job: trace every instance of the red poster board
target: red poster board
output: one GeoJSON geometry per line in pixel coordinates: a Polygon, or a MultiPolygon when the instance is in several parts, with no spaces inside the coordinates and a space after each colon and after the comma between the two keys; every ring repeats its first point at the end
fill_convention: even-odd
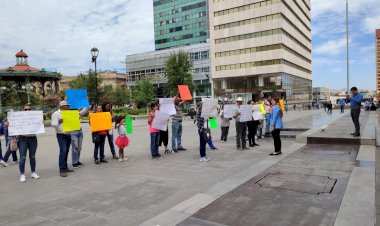
{"type": "Polygon", "coordinates": [[[178,89],[180,93],[181,99],[183,101],[191,100],[193,99],[189,89],[188,85],[178,85],[178,89]]]}

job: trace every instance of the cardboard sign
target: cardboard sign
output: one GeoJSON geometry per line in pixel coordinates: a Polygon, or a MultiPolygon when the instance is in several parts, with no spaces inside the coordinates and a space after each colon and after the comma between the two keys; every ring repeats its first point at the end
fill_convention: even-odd
{"type": "Polygon", "coordinates": [[[241,105],[240,108],[240,122],[244,122],[251,121],[252,119],[252,105],[241,105]]]}
{"type": "Polygon", "coordinates": [[[209,121],[211,130],[212,129],[217,129],[218,128],[217,121],[215,118],[210,118],[209,121]]]}
{"type": "Polygon", "coordinates": [[[253,107],[253,111],[252,115],[254,120],[256,121],[259,120],[263,120],[264,118],[264,116],[261,110],[261,109],[260,105],[254,105],[253,107]]]}
{"type": "Polygon", "coordinates": [[[233,118],[234,114],[234,109],[236,105],[230,104],[226,105],[224,105],[223,110],[224,118],[233,118]]]}
{"type": "Polygon", "coordinates": [[[68,103],[70,104],[70,109],[88,108],[90,104],[89,103],[87,96],[87,90],[83,89],[79,89],[81,90],[65,90],[66,95],[68,103]]]}
{"type": "Polygon", "coordinates": [[[125,117],[126,133],[129,134],[133,134],[133,119],[131,117],[127,116],[125,116],[125,117]]]}
{"type": "Polygon", "coordinates": [[[152,123],[152,128],[159,129],[157,130],[167,131],[168,122],[170,115],[164,112],[158,111],[156,111],[155,114],[155,116],[152,123]]]}
{"type": "Polygon", "coordinates": [[[90,123],[91,131],[94,132],[108,130],[112,129],[112,118],[110,112],[99,112],[97,113],[90,113],[90,123]]]}
{"type": "Polygon", "coordinates": [[[283,112],[284,110],[285,112],[285,108],[284,101],[285,100],[281,99],[279,101],[280,106],[283,112]]]}
{"type": "Polygon", "coordinates": [[[62,126],[63,132],[66,132],[77,131],[81,129],[80,119],[79,116],[79,112],[76,110],[61,110],[63,122],[62,126]]]}
{"type": "Polygon", "coordinates": [[[9,123],[8,131],[10,136],[27,135],[31,135],[45,133],[44,123],[43,118],[43,112],[41,111],[23,111],[21,112],[8,112],[7,119],[9,123]]]}
{"type": "Polygon", "coordinates": [[[261,109],[263,115],[264,114],[265,116],[266,112],[265,109],[264,104],[259,104],[261,109]]]}
{"type": "Polygon", "coordinates": [[[160,98],[159,100],[160,106],[159,110],[162,112],[164,112],[170,115],[175,115],[176,113],[175,105],[174,104],[174,100],[171,98],[160,98]]]}
{"type": "Polygon", "coordinates": [[[202,98],[202,110],[201,117],[206,118],[213,117],[217,117],[217,109],[218,101],[217,99],[207,98],[202,98]]]}
{"type": "Polygon", "coordinates": [[[191,100],[193,99],[189,89],[188,85],[178,85],[178,90],[179,90],[182,101],[191,100]]]}

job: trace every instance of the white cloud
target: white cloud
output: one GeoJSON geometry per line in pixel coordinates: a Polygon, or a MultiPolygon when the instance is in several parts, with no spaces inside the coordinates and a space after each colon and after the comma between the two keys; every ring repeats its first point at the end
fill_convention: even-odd
{"type": "Polygon", "coordinates": [[[2,30],[0,34],[0,68],[14,65],[14,54],[21,49],[28,53],[30,65],[37,67],[55,68],[65,74],[75,75],[92,67],[90,49],[95,46],[99,49],[98,68],[107,70],[107,55],[108,57],[108,69],[125,69],[124,65],[119,62],[124,61],[126,54],[154,50],[153,11],[153,4],[151,0],[115,0],[105,1],[83,0],[79,1],[71,0],[64,1],[56,0],[43,1],[39,0],[30,1],[14,0],[2,1],[0,9],[0,26],[2,30]]]}
{"type": "Polygon", "coordinates": [[[346,47],[346,38],[340,38],[342,39],[334,40],[330,40],[314,48],[314,53],[318,54],[333,55],[337,55],[344,51],[346,47]]]}

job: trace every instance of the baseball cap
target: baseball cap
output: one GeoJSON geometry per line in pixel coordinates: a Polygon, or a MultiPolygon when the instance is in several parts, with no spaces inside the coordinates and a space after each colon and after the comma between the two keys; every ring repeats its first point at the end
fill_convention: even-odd
{"type": "Polygon", "coordinates": [[[59,103],[59,107],[66,106],[70,106],[70,103],[69,105],[67,101],[62,101],[59,103]]]}

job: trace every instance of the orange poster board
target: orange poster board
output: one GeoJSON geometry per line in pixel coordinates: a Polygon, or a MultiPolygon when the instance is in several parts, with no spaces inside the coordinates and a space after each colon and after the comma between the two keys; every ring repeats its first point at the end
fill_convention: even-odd
{"type": "Polygon", "coordinates": [[[285,100],[281,99],[279,101],[280,106],[282,111],[285,111],[285,108],[284,101],[285,100]]]}
{"type": "Polygon", "coordinates": [[[97,113],[90,113],[90,123],[91,131],[94,132],[113,129],[112,128],[112,118],[110,112],[101,112],[97,113]]]}
{"type": "Polygon", "coordinates": [[[179,93],[180,91],[181,100],[184,101],[191,100],[193,99],[189,89],[188,85],[178,85],[179,93]]]}

